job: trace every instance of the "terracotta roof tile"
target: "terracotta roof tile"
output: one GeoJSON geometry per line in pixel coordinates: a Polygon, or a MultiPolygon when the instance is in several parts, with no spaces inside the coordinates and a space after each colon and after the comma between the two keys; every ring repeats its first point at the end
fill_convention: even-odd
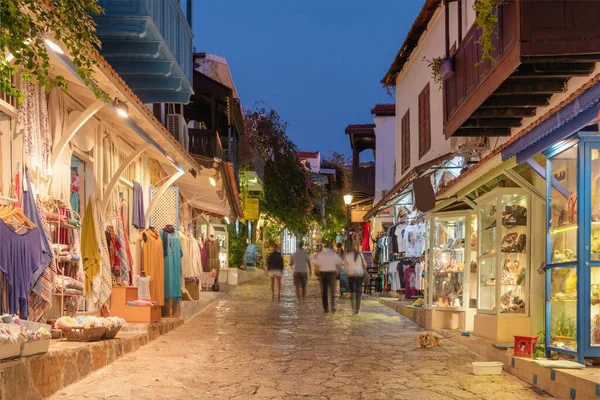
{"type": "Polygon", "coordinates": [[[376,104],[371,110],[371,114],[378,116],[395,116],[395,104],[376,104]]]}
{"type": "Polygon", "coordinates": [[[408,60],[413,51],[417,46],[422,35],[426,30],[429,22],[437,9],[441,3],[441,0],[426,0],[421,10],[410,29],[400,49],[386,74],[380,82],[385,86],[395,86],[395,79],[402,70],[404,65],[408,60]]]}

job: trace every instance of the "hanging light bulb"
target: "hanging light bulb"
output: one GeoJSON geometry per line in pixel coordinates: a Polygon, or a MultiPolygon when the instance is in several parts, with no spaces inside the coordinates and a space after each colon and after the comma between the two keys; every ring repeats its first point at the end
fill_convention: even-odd
{"type": "Polygon", "coordinates": [[[113,106],[116,110],[117,114],[123,118],[128,118],[128,109],[127,105],[123,102],[115,98],[113,102],[113,106]]]}

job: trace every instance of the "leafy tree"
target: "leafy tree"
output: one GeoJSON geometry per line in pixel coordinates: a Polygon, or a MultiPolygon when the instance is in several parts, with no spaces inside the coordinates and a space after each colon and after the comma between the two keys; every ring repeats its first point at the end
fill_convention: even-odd
{"type": "Polygon", "coordinates": [[[236,224],[228,224],[228,232],[230,240],[229,243],[229,268],[237,268],[244,264],[244,257],[246,249],[247,237],[247,230],[242,226],[239,232],[236,232],[236,224]]]}
{"type": "Polygon", "coordinates": [[[313,217],[314,201],[316,194],[316,189],[307,172],[300,164],[297,154],[297,148],[286,134],[288,123],[282,120],[277,112],[262,103],[261,105],[245,111],[245,132],[241,146],[241,164],[254,168],[254,164],[257,160],[264,165],[263,190],[260,201],[261,211],[281,223],[281,230],[287,228],[292,231],[301,233],[307,231],[313,217]]]}
{"type": "Polygon", "coordinates": [[[335,181],[330,183],[325,196],[325,217],[324,226],[321,232],[324,241],[330,241],[334,240],[336,235],[346,226],[347,220],[346,210],[343,198],[344,194],[350,187],[351,182],[350,171],[350,160],[341,153],[333,152],[330,156],[322,160],[321,164],[323,168],[336,169],[335,181]]]}
{"type": "Polygon", "coordinates": [[[97,64],[96,57],[97,51],[93,46],[100,47],[100,42],[95,33],[96,25],[90,14],[100,14],[104,10],[93,0],[0,0],[0,77],[0,90],[8,95],[16,97],[20,103],[24,98],[23,94],[13,83],[10,77],[18,74],[26,81],[36,82],[48,89],[55,84],[67,91],[67,82],[63,76],[51,74],[50,58],[46,48],[45,39],[63,43],[77,68],[77,72],[85,84],[91,87],[98,98],[108,100],[107,95],[92,83],[93,67],[97,64]]]}

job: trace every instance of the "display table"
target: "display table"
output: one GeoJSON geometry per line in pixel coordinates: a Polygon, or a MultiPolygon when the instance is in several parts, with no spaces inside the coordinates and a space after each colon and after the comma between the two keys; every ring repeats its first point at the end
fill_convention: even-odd
{"type": "Polygon", "coordinates": [[[112,290],[111,297],[110,316],[116,316],[124,319],[128,322],[138,322],[149,323],[156,322],[161,320],[161,306],[159,305],[142,307],[136,306],[128,306],[127,303],[138,299],[138,287],[113,287],[112,290]]]}

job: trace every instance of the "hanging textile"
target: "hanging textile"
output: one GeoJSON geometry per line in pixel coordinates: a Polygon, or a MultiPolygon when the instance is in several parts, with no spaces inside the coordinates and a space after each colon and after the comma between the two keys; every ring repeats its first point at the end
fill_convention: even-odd
{"type": "MultiPolygon", "coordinates": [[[[116,173],[120,163],[117,149],[110,136],[106,135],[103,139],[103,182],[107,185],[116,173]]],[[[107,194],[108,200],[106,210],[117,210],[118,206],[118,192],[116,187],[111,191],[113,192],[107,194]]]]}
{"type": "MultiPolygon", "coordinates": [[[[32,185],[30,181],[28,168],[25,168],[25,186],[27,187],[27,191],[23,193],[22,204],[22,208],[25,215],[30,220],[38,227],[42,227],[41,219],[37,209],[32,185]]],[[[41,275],[51,262],[53,257],[53,253],[50,245],[48,239],[45,234],[41,234],[42,252],[41,262],[37,269],[32,276],[33,289],[38,295],[40,292],[40,283],[38,281],[41,275]]]]}
{"type": "Polygon", "coordinates": [[[98,273],[94,278],[93,286],[94,290],[97,295],[98,302],[99,307],[105,306],[110,298],[112,287],[112,283],[110,265],[108,248],[105,237],[102,233],[101,227],[104,225],[100,213],[100,207],[99,202],[97,199],[94,208],[86,209],[86,213],[92,211],[94,219],[94,224],[96,231],[96,237],[99,239],[96,245],[100,250],[100,268],[98,273]]]}
{"type": "Polygon", "coordinates": [[[210,237],[206,240],[205,244],[205,248],[207,261],[207,272],[210,272],[219,268],[219,244],[215,236],[210,234],[210,237]]]}
{"type": "Polygon", "coordinates": [[[38,269],[42,259],[42,248],[41,233],[40,229],[36,227],[22,234],[16,233],[0,218],[0,268],[6,276],[9,288],[9,312],[16,315],[19,311],[26,320],[28,316],[28,300],[34,272],[38,269]]]}
{"type": "Polygon", "coordinates": [[[165,298],[164,293],[165,286],[164,279],[164,259],[162,242],[159,235],[151,229],[147,229],[143,232],[142,237],[144,242],[142,252],[142,271],[147,275],[151,277],[150,284],[150,294],[152,301],[156,301],[160,306],[164,305],[165,298]]]}
{"type": "Polygon", "coordinates": [[[120,213],[119,230],[123,232],[123,239],[129,267],[129,281],[130,287],[133,283],[133,274],[134,262],[131,251],[128,234],[126,229],[124,229],[125,224],[124,221],[125,220],[124,213],[124,209],[125,205],[124,201],[121,202],[120,213]]]}
{"type": "MultiPolygon", "coordinates": [[[[52,303],[52,295],[54,288],[55,277],[58,275],[56,263],[54,258],[52,258],[49,265],[44,270],[38,281],[34,284],[34,288],[30,294],[29,301],[29,320],[36,322],[40,322],[45,323],[45,311],[50,308],[52,303]],[[39,284],[39,295],[36,291],[36,288],[39,284]]],[[[41,227],[48,241],[50,237],[50,225],[45,216],[45,212],[38,198],[37,203],[36,201],[39,216],[41,220],[41,227]]],[[[83,282],[83,277],[78,277],[79,281],[83,282]]]]}
{"type": "Polygon", "coordinates": [[[117,216],[118,224],[118,230],[116,238],[119,244],[118,255],[121,268],[122,282],[127,282],[131,286],[132,282],[130,278],[131,274],[131,270],[132,266],[130,262],[130,257],[127,250],[128,246],[125,237],[125,230],[123,224],[122,218],[122,214],[121,213],[117,216]]]}
{"type": "Polygon", "coordinates": [[[200,252],[201,266],[203,272],[208,272],[207,265],[207,260],[206,247],[203,240],[202,239],[198,239],[198,244],[200,248],[200,252]]]}
{"type": "Polygon", "coordinates": [[[92,201],[90,197],[87,206],[82,228],[81,240],[83,268],[85,273],[85,294],[91,296],[93,293],[93,284],[94,278],[97,274],[100,268],[100,255],[98,251],[98,241],[96,235],[95,223],[93,215],[93,210],[92,201]]]}
{"type": "Polygon", "coordinates": [[[371,251],[371,247],[370,245],[371,241],[370,236],[370,229],[371,225],[370,222],[366,222],[363,224],[362,235],[362,251],[371,251]]]}
{"type": "Polygon", "coordinates": [[[181,228],[178,233],[181,245],[183,255],[181,260],[182,268],[182,276],[192,276],[191,257],[190,249],[189,247],[187,235],[183,232],[183,228],[181,228]]]}
{"type": "MultiPolygon", "coordinates": [[[[64,99],[64,93],[62,89],[55,87],[50,90],[48,98],[48,117],[50,134],[52,139],[52,150],[56,151],[58,144],[68,128],[68,118],[67,111],[64,99]]],[[[71,185],[71,168],[72,150],[69,143],[64,149],[55,163],[52,170],[52,177],[49,192],[50,197],[61,200],[66,203],[70,201],[71,185]]]]}
{"type": "Polygon", "coordinates": [[[17,112],[17,135],[23,134],[23,141],[26,165],[30,168],[37,177],[46,178],[50,172],[50,165],[49,165],[51,154],[50,137],[48,123],[48,112],[46,98],[45,94],[40,86],[31,82],[24,80],[21,84],[21,90],[24,95],[24,100],[19,104],[17,112]]]}
{"type": "Polygon", "coordinates": [[[188,234],[188,241],[187,241],[189,249],[191,270],[191,276],[197,277],[201,276],[202,268],[201,258],[200,247],[197,240],[190,234],[188,234]]]}
{"type": "Polygon", "coordinates": [[[3,152],[2,147],[2,138],[3,134],[1,130],[0,132],[0,196],[3,195],[3,165],[2,156],[3,152]]]}
{"type": "Polygon", "coordinates": [[[74,211],[78,214],[80,214],[80,201],[79,188],[80,190],[79,181],[79,174],[76,172],[72,172],[70,188],[71,188],[70,202],[71,208],[74,211]]]}
{"type": "Polygon", "coordinates": [[[132,221],[132,225],[137,228],[141,229],[145,228],[145,218],[144,211],[143,192],[142,187],[139,183],[135,182],[133,184],[133,200],[132,221]]]}
{"type": "Polygon", "coordinates": [[[179,236],[172,226],[167,226],[162,230],[160,232],[160,236],[163,241],[164,263],[164,276],[165,298],[166,301],[180,302],[182,298],[181,276],[182,272],[182,265],[181,263],[183,255],[179,236]]]}

